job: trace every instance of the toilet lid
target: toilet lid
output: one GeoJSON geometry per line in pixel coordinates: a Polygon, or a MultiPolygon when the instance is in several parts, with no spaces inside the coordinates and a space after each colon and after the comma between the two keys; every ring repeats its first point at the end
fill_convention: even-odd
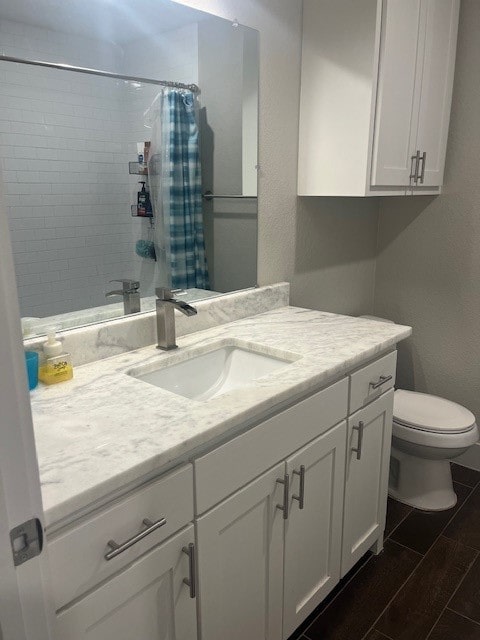
{"type": "Polygon", "coordinates": [[[475,425],[475,417],[469,410],[458,404],[437,396],[404,390],[396,390],[394,394],[394,421],[409,427],[440,433],[445,432],[457,433],[467,431],[475,425]]]}

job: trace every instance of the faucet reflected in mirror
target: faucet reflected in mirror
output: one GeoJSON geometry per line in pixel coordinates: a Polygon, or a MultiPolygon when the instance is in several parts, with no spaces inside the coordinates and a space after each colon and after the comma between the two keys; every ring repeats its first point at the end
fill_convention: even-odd
{"type": "Polygon", "coordinates": [[[122,284],[122,290],[113,290],[105,294],[106,299],[113,296],[119,296],[123,297],[124,309],[124,314],[127,315],[140,312],[141,308],[140,297],[140,284],[137,280],[125,279],[116,280],[110,280],[110,283],[117,282],[122,284]]]}
{"type": "MultiPolygon", "coordinates": [[[[77,51],[68,45],[67,25],[53,31],[24,24],[12,43],[6,44],[0,56],[0,103],[16,103],[2,132],[0,149],[21,313],[24,318],[25,336],[40,335],[49,324],[65,329],[137,312],[135,291],[106,295],[106,283],[114,278],[140,282],[142,312],[155,310],[155,287],[182,288],[188,302],[257,285],[257,141],[258,99],[258,33],[254,30],[167,0],[163,0],[157,10],[171,18],[149,38],[143,38],[141,21],[124,25],[129,37],[113,46],[110,42],[78,38],[77,51]],[[59,61],[41,62],[43,52],[54,47],[59,61]],[[198,141],[196,157],[192,158],[192,137],[198,141]],[[207,191],[215,197],[201,199],[207,191]],[[185,176],[190,186],[185,192],[185,176]]],[[[117,21],[125,19],[117,7],[111,7],[117,21]]],[[[0,8],[0,18],[7,28],[9,23],[0,8]]],[[[39,13],[46,0],[38,0],[39,13]]]]}

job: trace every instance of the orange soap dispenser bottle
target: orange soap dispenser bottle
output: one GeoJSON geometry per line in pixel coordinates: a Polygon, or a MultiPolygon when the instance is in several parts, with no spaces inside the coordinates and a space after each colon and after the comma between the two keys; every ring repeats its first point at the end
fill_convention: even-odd
{"type": "Polygon", "coordinates": [[[43,353],[44,357],[39,369],[39,379],[44,383],[49,385],[68,380],[73,379],[73,369],[71,357],[69,353],[63,352],[63,345],[56,337],[54,329],[47,329],[47,340],[43,345],[43,353]]]}

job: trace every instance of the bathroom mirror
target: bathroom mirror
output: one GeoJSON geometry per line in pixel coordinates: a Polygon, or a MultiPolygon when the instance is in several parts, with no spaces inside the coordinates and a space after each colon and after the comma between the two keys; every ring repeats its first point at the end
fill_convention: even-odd
{"type": "Polygon", "coordinates": [[[38,0],[33,14],[31,0],[17,0],[0,8],[1,53],[0,68],[0,145],[6,206],[10,224],[20,305],[25,337],[43,333],[48,326],[66,329],[139,311],[151,311],[155,305],[155,287],[172,286],[184,300],[191,301],[257,285],[257,224],[258,33],[251,29],[168,0],[143,0],[140,11],[125,0],[119,2],[38,0]]]}

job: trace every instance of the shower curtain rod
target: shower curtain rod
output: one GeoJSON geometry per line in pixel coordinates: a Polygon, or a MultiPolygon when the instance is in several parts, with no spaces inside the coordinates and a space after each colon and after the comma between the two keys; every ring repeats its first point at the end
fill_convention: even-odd
{"type": "Polygon", "coordinates": [[[195,84],[188,84],[172,81],[158,80],[147,78],[125,75],[116,73],[64,64],[26,59],[0,54],[0,61],[4,61],[43,67],[52,68],[68,71],[70,71],[128,81],[153,84],[167,87],[184,89],[192,91],[194,93],[199,93],[201,89],[195,84]]]}

